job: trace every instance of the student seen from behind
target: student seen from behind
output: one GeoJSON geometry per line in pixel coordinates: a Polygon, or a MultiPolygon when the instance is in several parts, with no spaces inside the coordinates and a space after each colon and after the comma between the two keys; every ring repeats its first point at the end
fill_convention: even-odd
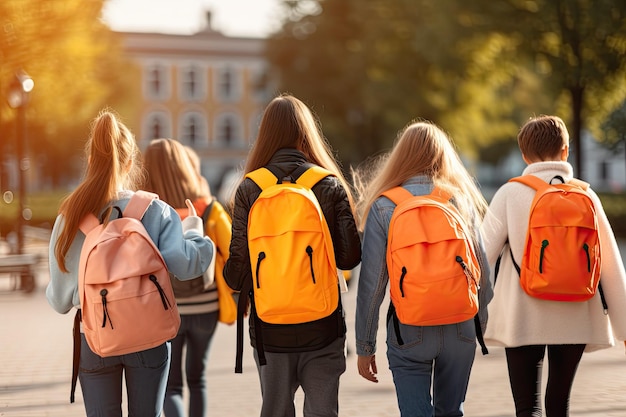
{"type": "MultiPolygon", "coordinates": [[[[591,188],[585,189],[595,208],[601,253],[600,282],[608,308],[608,315],[604,309],[599,291],[586,301],[562,301],[539,298],[526,292],[522,287],[516,264],[523,269],[531,266],[523,262],[531,205],[536,194],[532,187],[516,182],[508,182],[497,191],[490,204],[482,226],[489,263],[493,266],[501,255],[499,270],[495,278],[494,298],[489,307],[490,321],[484,338],[488,345],[504,347],[516,416],[521,417],[542,416],[542,402],[541,381],[543,364],[547,352],[547,383],[545,393],[545,412],[548,417],[563,417],[569,415],[569,398],[582,353],[608,348],[614,344],[615,339],[624,340],[626,336],[626,274],[614,235],[599,198],[591,188]]],[[[572,166],[567,162],[569,150],[569,135],[563,120],[556,116],[540,116],[532,118],[523,125],[517,137],[522,156],[527,165],[522,174],[535,177],[546,183],[575,183],[572,166]]],[[[576,259],[558,259],[539,267],[540,274],[548,273],[545,268],[557,270],[560,263],[575,263],[576,259]]],[[[549,253],[559,243],[543,241],[550,244],[544,250],[549,253]]]]}
{"type": "MultiPolygon", "coordinates": [[[[135,139],[129,130],[112,112],[104,111],[94,120],[90,137],[86,145],[87,168],[84,178],[78,186],[62,203],[52,233],[50,243],[50,281],[46,290],[47,301],[58,313],[67,314],[72,308],[81,309],[78,284],[79,261],[85,236],[79,229],[80,222],[89,213],[105,221],[116,218],[114,206],[124,210],[135,190],[141,187],[143,180],[141,158],[135,139]]],[[[161,416],[170,361],[170,342],[142,351],[116,356],[101,357],[93,352],[81,332],[79,376],[87,416],[122,416],[122,392],[125,379],[128,399],[128,414],[139,416],[161,416]]],[[[208,267],[213,251],[213,244],[194,229],[183,233],[183,226],[180,218],[174,209],[161,200],[153,200],[142,218],[141,222],[160,252],[169,270],[181,279],[190,279],[202,274],[208,267]]]]}
{"type": "MultiPolygon", "coordinates": [[[[412,317],[424,317],[427,300],[410,302],[418,307],[416,312],[400,316],[402,306],[391,304],[388,313],[383,318],[387,331],[387,358],[393,377],[401,417],[434,416],[462,416],[465,398],[476,349],[476,312],[480,320],[481,331],[487,324],[487,305],[493,295],[482,241],[478,228],[486,203],[472,178],[463,165],[451,141],[439,127],[427,121],[419,121],[407,125],[400,133],[392,150],[375,161],[374,166],[359,170],[356,181],[360,190],[364,224],[362,264],[358,281],[356,316],[356,346],[359,374],[368,381],[377,382],[377,333],[380,317],[380,308],[389,286],[400,286],[403,297],[419,297],[408,288],[423,287],[426,283],[420,271],[439,270],[440,264],[449,265],[447,277],[456,277],[451,285],[460,287],[461,308],[472,310],[453,320],[434,318],[423,321],[412,317]],[[443,255],[440,259],[427,259],[420,265],[409,264],[416,256],[406,252],[403,261],[402,276],[391,281],[387,254],[392,216],[397,205],[391,198],[381,194],[396,191],[405,196],[442,195],[446,205],[453,204],[465,229],[468,244],[463,251],[443,255]],[[458,262],[459,254],[465,255],[464,262],[468,263],[467,249],[481,269],[475,276],[467,277],[458,262]],[[467,297],[473,287],[474,297],[467,297]]],[[[418,218],[411,218],[413,225],[406,224],[405,229],[414,230],[425,227],[418,218]]],[[[451,302],[443,298],[449,295],[445,290],[437,304],[447,305],[451,302]]],[[[437,289],[444,281],[443,277],[434,284],[437,289]]],[[[442,317],[450,317],[453,313],[443,312],[442,317]]]]}
{"type": "MultiPolygon", "coordinates": [[[[338,416],[338,395],[340,375],[345,371],[345,320],[339,296],[339,304],[329,316],[303,323],[287,324],[266,323],[256,317],[254,306],[250,315],[250,337],[261,385],[262,401],[261,417],[295,417],[294,394],[300,386],[304,393],[304,416],[338,416]],[[261,362],[259,348],[263,349],[266,363],[261,362]]],[[[280,95],[271,101],[265,110],[257,138],[247,160],[244,175],[263,167],[277,173],[281,180],[296,179],[303,166],[319,166],[331,172],[312,187],[313,195],[319,202],[332,239],[331,244],[337,268],[349,271],[360,262],[360,240],[353,215],[350,190],[312,112],[302,101],[290,95],[280,95]]],[[[314,282],[322,278],[308,270],[308,261],[303,263],[305,271],[299,276],[263,275],[263,265],[256,262],[257,256],[249,251],[249,228],[257,225],[248,224],[248,215],[262,190],[252,179],[244,177],[237,189],[234,201],[232,236],[229,259],[224,272],[227,283],[234,289],[240,291],[240,305],[250,298],[254,304],[254,292],[264,287],[268,280],[314,282]],[[257,281],[252,285],[254,267],[257,281]],[[251,256],[256,261],[251,265],[251,256]]],[[[259,260],[274,259],[274,255],[290,259],[289,247],[279,253],[259,254],[259,260]]],[[[336,298],[339,294],[337,271],[333,269],[335,286],[329,289],[336,298]]],[[[305,300],[290,297],[289,303],[298,304],[305,300]]],[[[286,295],[277,293],[274,298],[279,299],[286,295]]],[[[317,253],[318,248],[311,248],[311,254],[317,253]]]]}
{"type": "MultiPolygon", "coordinates": [[[[202,276],[190,281],[179,281],[174,277],[172,283],[181,319],[181,325],[177,335],[172,342],[172,357],[164,406],[165,414],[169,417],[202,417],[208,414],[209,393],[206,388],[206,369],[209,353],[209,348],[217,326],[219,315],[218,292],[215,282],[208,282],[202,276]],[[183,399],[185,381],[189,392],[188,413],[184,413],[185,403],[183,399]]],[[[185,201],[191,199],[198,214],[207,218],[205,223],[209,221],[209,213],[205,213],[206,208],[212,212],[211,220],[219,232],[212,236],[218,253],[227,253],[230,242],[230,219],[218,201],[215,202],[205,179],[200,175],[195,152],[173,139],[156,139],[151,141],[144,153],[145,166],[147,173],[146,190],[158,194],[161,199],[176,209],[183,218],[189,214],[185,201]]]]}

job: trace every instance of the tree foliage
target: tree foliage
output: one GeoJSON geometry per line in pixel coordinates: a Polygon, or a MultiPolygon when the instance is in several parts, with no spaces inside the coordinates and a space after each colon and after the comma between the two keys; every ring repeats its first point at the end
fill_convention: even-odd
{"type": "Polygon", "coordinates": [[[268,43],[268,57],[280,74],[281,89],[298,95],[317,110],[327,135],[348,162],[358,162],[391,145],[397,131],[414,118],[430,119],[449,131],[463,152],[494,161],[506,146],[514,146],[517,129],[530,116],[543,113],[560,114],[568,121],[576,149],[583,125],[594,129],[604,117],[625,98],[626,38],[626,4],[609,0],[532,0],[474,1],[448,0],[437,2],[422,0],[285,0],[285,25],[268,43]]]}
{"type": "MultiPolygon", "coordinates": [[[[513,44],[522,63],[528,60],[533,65],[529,68],[543,79],[544,94],[556,104],[549,111],[562,114],[568,119],[575,150],[579,150],[582,130],[586,127],[598,135],[600,124],[626,97],[626,3],[609,0],[504,0],[497,2],[474,1],[462,3],[468,27],[476,33],[502,33],[513,44]]],[[[576,152],[576,167],[579,175],[584,174],[583,154],[576,152]]]]}
{"type": "Polygon", "coordinates": [[[3,154],[13,149],[16,138],[16,111],[8,106],[6,101],[7,89],[16,71],[24,70],[32,77],[35,83],[26,112],[28,131],[28,147],[45,175],[55,183],[72,173],[72,157],[81,153],[88,133],[90,120],[104,107],[125,108],[127,100],[132,93],[131,80],[119,75],[128,73],[128,63],[124,62],[119,38],[100,21],[101,10],[104,0],[53,0],[49,1],[27,0],[3,0],[0,4],[0,26],[4,29],[0,41],[0,92],[3,97],[0,106],[0,135],[3,154]]]}

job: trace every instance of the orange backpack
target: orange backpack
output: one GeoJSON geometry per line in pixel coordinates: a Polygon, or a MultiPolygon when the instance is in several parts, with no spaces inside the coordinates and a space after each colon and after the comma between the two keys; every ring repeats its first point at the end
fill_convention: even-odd
{"type": "MultiPolygon", "coordinates": [[[[221,203],[214,198],[201,198],[192,202],[197,213],[202,213],[201,216],[206,234],[215,245],[215,259],[213,272],[215,285],[218,293],[219,316],[218,321],[229,325],[235,323],[237,314],[236,296],[234,291],[228,286],[223,276],[223,272],[224,266],[229,256],[229,249],[231,237],[231,218],[224,208],[221,203]]],[[[199,281],[191,285],[197,288],[191,291],[191,295],[199,292],[203,292],[207,289],[202,276],[194,279],[186,281],[181,281],[174,278],[172,282],[175,294],[178,298],[177,288],[180,293],[181,287],[186,283],[192,281],[199,281]]],[[[188,208],[175,209],[183,220],[188,214],[188,208]]]]}
{"type": "Polygon", "coordinates": [[[386,258],[390,284],[390,292],[392,305],[398,320],[404,324],[419,326],[441,325],[462,322],[476,317],[479,309],[478,292],[481,270],[470,237],[470,233],[465,228],[457,209],[449,201],[452,196],[435,186],[430,195],[414,196],[407,190],[402,187],[395,187],[381,194],[396,204],[389,226],[386,258]]]}
{"type": "Polygon", "coordinates": [[[338,274],[335,262],[334,249],[329,229],[318,201],[311,188],[322,179],[333,174],[317,166],[309,166],[302,174],[294,173],[287,182],[264,167],[245,175],[256,183],[262,190],[249,212],[248,225],[248,242],[253,281],[254,307],[257,316],[265,322],[275,324],[293,324],[309,322],[327,317],[337,309],[339,300],[338,274]]]}
{"type": "Polygon", "coordinates": [[[520,283],[525,292],[531,296],[545,300],[562,301],[584,301],[594,297],[599,284],[601,265],[601,252],[596,212],[593,202],[586,192],[588,184],[576,179],[565,183],[562,177],[557,177],[562,183],[550,184],[533,175],[526,175],[510,179],[509,182],[518,182],[535,189],[536,193],[531,205],[529,221],[521,267],[512,259],[520,277],[520,283]]]}
{"type": "Polygon", "coordinates": [[[261,191],[250,209],[248,216],[248,242],[252,281],[245,284],[238,301],[236,358],[235,373],[242,373],[243,331],[243,317],[247,307],[248,293],[251,293],[251,314],[255,322],[255,333],[258,361],[261,366],[266,364],[262,336],[262,322],[278,325],[301,324],[340,314],[340,284],[331,235],[322,210],[312,187],[324,178],[334,174],[318,166],[308,163],[299,167],[288,176],[276,169],[260,168],[245,175],[258,185],[261,191]]]}
{"type": "Polygon", "coordinates": [[[159,251],[141,222],[142,217],[153,200],[159,197],[155,194],[139,191],[134,194],[120,218],[110,220],[105,226],[92,214],[85,216],[80,225],[80,230],[87,235],[81,251],[78,284],[84,333],[90,348],[98,355],[104,357],[127,354],[152,348],[176,337],[180,324],[180,318],[174,296],[167,267],[159,251]]]}

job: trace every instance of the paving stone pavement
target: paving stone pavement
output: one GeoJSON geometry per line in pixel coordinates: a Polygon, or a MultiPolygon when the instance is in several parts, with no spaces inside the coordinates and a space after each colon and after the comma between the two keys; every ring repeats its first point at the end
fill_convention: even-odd
{"type": "MultiPolygon", "coordinates": [[[[31,295],[10,290],[10,279],[6,276],[0,276],[0,416],[28,417],[41,416],[71,417],[84,415],[81,391],[78,386],[75,404],[69,404],[69,394],[71,371],[71,345],[72,314],[60,315],[49,307],[43,293],[48,279],[46,256],[38,267],[37,288],[31,295]]],[[[258,415],[260,407],[260,391],[251,349],[247,343],[244,352],[244,374],[234,374],[235,340],[235,327],[220,324],[213,340],[207,373],[209,404],[209,417],[252,417],[258,415]]],[[[616,347],[584,355],[573,389],[570,417],[626,417],[626,356],[622,344],[616,347]]],[[[361,378],[356,371],[356,357],[354,353],[354,311],[356,286],[354,281],[344,299],[349,330],[348,343],[347,372],[342,376],[340,391],[340,416],[378,417],[399,415],[397,408],[393,383],[387,366],[383,330],[378,334],[379,352],[377,356],[380,383],[374,384],[361,378]]],[[[491,348],[489,355],[483,357],[478,349],[470,381],[465,407],[466,417],[508,417],[514,415],[503,349],[491,348]]],[[[28,245],[28,250],[46,255],[45,243],[28,245]]],[[[296,397],[298,416],[302,416],[302,395],[299,391],[296,397]]]]}

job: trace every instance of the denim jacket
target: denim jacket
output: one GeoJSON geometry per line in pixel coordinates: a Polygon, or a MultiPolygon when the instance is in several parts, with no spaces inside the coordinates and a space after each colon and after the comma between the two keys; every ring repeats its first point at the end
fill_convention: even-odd
{"type": "MultiPolygon", "coordinates": [[[[367,217],[362,242],[362,260],[358,284],[356,319],[356,344],[357,354],[363,356],[373,355],[376,351],[376,339],[378,327],[380,307],[386,294],[389,279],[386,261],[386,256],[388,229],[395,204],[386,197],[379,197],[372,206],[367,217]]],[[[489,269],[481,236],[479,236],[476,252],[481,269],[481,275],[479,297],[479,318],[484,332],[487,321],[487,305],[493,296],[493,291],[489,276],[489,269]]],[[[434,186],[432,179],[426,176],[419,175],[409,179],[401,185],[414,195],[422,195],[429,194],[434,186]]],[[[401,328],[414,327],[400,324],[401,328]]]]}

